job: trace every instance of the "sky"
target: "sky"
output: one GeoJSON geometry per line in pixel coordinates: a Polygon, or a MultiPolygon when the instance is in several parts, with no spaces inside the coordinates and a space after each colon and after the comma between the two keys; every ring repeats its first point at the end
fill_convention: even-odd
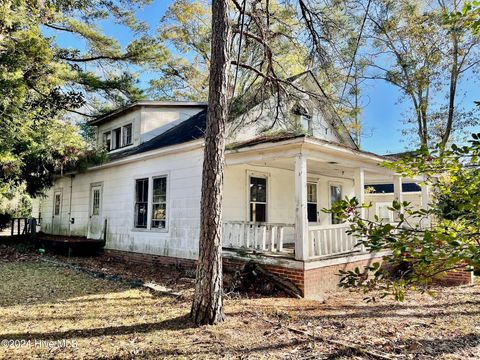
{"type": "MultiPolygon", "coordinates": [[[[399,101],[399,93],[394,86],[382,81],[369,81],[362,93],[364,108],[361,115],[362,119],[363,133],[361,144],[362,149],[380,154],[395,153],[409,149],[411,139],[402,135],[402,129],[406,128],[403,122],[404,115],[408,110],[408,105],[399,101]]],[[[150,25],[153,34],[161,18],[165,13],[172,0],[153,0],[151,4],[138,11],[136,16],[150,25]]],[[[110,21],[106,21],[99,25],[106,34],[114,37],[124,46],[133,39],[133,35],[125,27],[117,25],[110,21]]],[[[477,88],[477,84],[470,83],[465,90],[465,94],[459,100],[466,104],[472,104],[474,100],[480,100],[480,93],[477,88]]],[[[140,76],[140,84],[147,85],[149,80],[156,75],[144,71],[140,76]]],[[[60,40],[65,45],[77,39],[66,37],[60,40]]]]}

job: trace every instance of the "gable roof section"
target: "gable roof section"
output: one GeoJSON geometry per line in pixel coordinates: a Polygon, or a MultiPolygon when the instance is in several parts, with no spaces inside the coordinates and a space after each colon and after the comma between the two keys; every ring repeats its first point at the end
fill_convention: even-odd
{"type": "Polygon", "coordinates": [[[133,155],[165,147],[179,144],[203,138],[205,133],[207,116],[207,111],[204,110],[161,134],[133,148],[126,150],[109,154],[108,159],[109,161],[113,161],[133,155]]]}

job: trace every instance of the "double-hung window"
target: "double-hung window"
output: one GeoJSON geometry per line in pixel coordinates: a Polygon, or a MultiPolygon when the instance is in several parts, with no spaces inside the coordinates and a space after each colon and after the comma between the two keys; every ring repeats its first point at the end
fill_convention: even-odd
{"type": "Polygon", "coordinates": [[[159,176],[157,177],[153,177],[137,179],[135,183],[135,205],[134,224],[136,228],[151,229],[167,229],[167,176],[159,176]]]}
{"type": "MultiPolygon", "coordinates": [[[[330,188],[330,202],[331,206],[332,206],[336,203],[342,199],[342,187],[339,185],[331,185],[330,188]]],[[[339,218],[334,215],[336,214],[332,214],[332,224],[339,224],[342,222],[339,218]]]]}
{"type": "Polygon", "coordinates": [[[135,228],[147,228],[148,208],[148,194],[149,180],[150,179],[146,178],[136,180],[135,187],[135,228]]]}
{"type": "Polygon", "coordinates": [[[166,229],[166,212],[167,181],[167,177],[158,177],[153,179],[153,187],[152,210],[152,217],[151,228],[166,229]]]}
{"type": "Polygon", "coordinates": [[[307,183],[307,213],[308,221],[311,222],[317,222],[317,215],[318,217],[317,208],[317,184],[315,183],[307,183]]]}
{"type": "Polygon", "coordinates": [[[122,146],[127,146],[132,144],[132,124],[128,124],[128,125],[123,126],[122,132],[123,136],[122,142],[122,146]]]}
{"type": "Polygon", "coordinates": [[[250,221],[255,222],[267,222],[267,178],[255,177],[251,176],[250,179],[250,221]]]}

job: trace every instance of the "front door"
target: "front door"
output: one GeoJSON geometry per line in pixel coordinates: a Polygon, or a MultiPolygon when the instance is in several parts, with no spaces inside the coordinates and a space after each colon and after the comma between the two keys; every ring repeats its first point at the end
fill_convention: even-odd
{"type": "Polygon", "coordinates": [[[102,187],[101,183],[96,185],[92,185],[90,191],[90,202],[89,217],[88,232],[87,237],[90,239],[103,239],[103,230],[102,207],[102,187]]]}
{"type": "Polygon", "coordinates": [[[52,233],[55,234],[60,234],[61,230],[62,207],[62,201],[63,203],[62,195],[62,191],[60,190],[55,190],[54,192],[53,205],[52,226],[52,233]]]}

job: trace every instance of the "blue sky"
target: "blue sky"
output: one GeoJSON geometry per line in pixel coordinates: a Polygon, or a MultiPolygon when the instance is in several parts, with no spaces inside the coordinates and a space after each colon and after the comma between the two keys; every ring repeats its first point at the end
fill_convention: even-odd
{"type": "MultiPolygon", "coordinates": [[[[409,147],[410,138],[403,138],[401,131],[405,126],[402,121],[403,115],[408,109],[407,104],[399,102],[399,94],[395,87],[379,80],[369,82],[363,92],[362,96],[366,105],[362,113],[363,128],[362,149],[382,154],[399,152],[403,151],[409,147]]],[[[151,4],[138,11],[137,18],[151,25],[152,34],[155,30],[156,26],[170,4],[172,0],[154,0],[151,4]]],[[[126,45],[134,37],[126,28],[107,21],[101,24],[101,28],[108,34],[118,39],[122,45],[126,45]]],[[[480,100],[480,95],[475,84],[471,84],[463,91],[467,93],[460,99],[466,106],[470,107],[474,100],[480,100]]],[[[147,72],[139,74],[141,83],[147,84],[149,79],[155,75],[147,72]]],[[[70,42],[76,40],[66,37],[61,39],[64,46],[70,42]]]]}

